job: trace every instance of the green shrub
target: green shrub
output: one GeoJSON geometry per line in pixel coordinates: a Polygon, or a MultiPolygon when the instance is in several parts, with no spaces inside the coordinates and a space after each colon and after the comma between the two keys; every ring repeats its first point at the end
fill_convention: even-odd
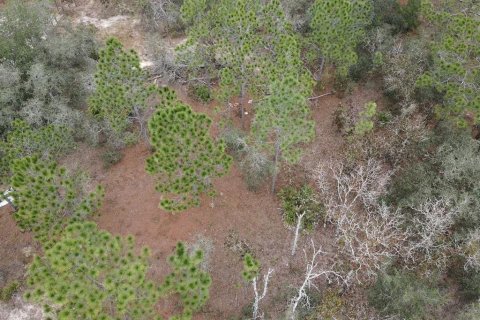
{"type": "Polygon", "coordinates": [[[320,304],[316,307],[314,313],[311,318],[306,319],[309,320],[314,320],[318,319],[327,320],[333,320],[338,319],[338,315],[342,310],[345,304],[344,300],[338,293],[331,289],[323,294],[321,298],[320,304]]]}
{"type": "Polygon", "coordinates": [[[17,291],[19,289],[20,283],[17,281],[13,281],[11,282],[2,288],[0,290],[0,300],[3,301],[9,301],[17,291]]]}
{"type": "Polygon", "coordinates": [[[377,110],[377,106],[375,102],[370,102],[365,105],[365,106],[363,110],[359,113],[359,118],[355,125],[354,129],[354,133],[359,136],[362,136],[372,131],[374,126],[373,118],[376,116],[377,110]]]}
{"type": "Polygon", "coordinates": [[[462,267],[462,271],[459,279],[461,292],[465,299],[472,301],[480,299],[480,272],[477,270],[464,270],[462,267]]]}
{"type": "Polygon", "coordinates": [[[369,303],[379,311],[382,315],[397,315],[406,320],[418,320],[422,319],[433,309],[439,307],[443,304],[444,299],[438,288],[431,285],[411,274],[404,271],[399,271],[395,270],[393,273],[380,276],[373,287],[369,290],[369,303]]]}
{"type": "Polygon", "coordinates": [[[402,32],[407,32],[416,28],[419,24],[419,19],[421,0],[409,0],[406,5],[401,5],[398,0],[374,0],[374,25],[378,26],[384,24],[388,24],[393,26],[393,30],[395,33],[402,32]]]}
{"type": "Polygon", "coordinates": [[[189,87],[189,92],[190,96],[194,98],[194,99],[203,103],[207,103],[211,101],[213,98],[209,86],[204,84],[194,84],[189,87]]]}
{"type": "Polygon", "coordinates": [[[298,218],[301,214],[305,213],[305,215],[302,219],[302,229],[311,231],[321,218],[324,216],[325,210],[322,204],[318,200],[314,191],[309,185],[305,185],[300,188],[290,186],[282,189],[278,194],[281,201],[282,210],[284,222],[288,225],[295,226],[298,218]]]}
{"type": "Polygon", "coordinates": [[[102,154],[102,159],[104,167],[107,169],[119,162],[120,162],[123,157],[122,151],[113,149],[109,149],[102,154]]]}

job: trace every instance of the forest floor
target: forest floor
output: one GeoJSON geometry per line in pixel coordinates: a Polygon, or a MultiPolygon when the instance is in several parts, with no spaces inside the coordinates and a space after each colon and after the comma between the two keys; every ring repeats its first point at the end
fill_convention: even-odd
{"type": "MultiPolygon", "coordinates": [[[[148,144],[143,141],[126,149],[122,160],[107,170],[102,166],[101,150],[84,145],[79,146],[76,151],[60,162],[71,169],[81,169],[89,173],[95,183],[101,183],[106,189],[104,204],[95,219],[101,227],[115,234],[134,235],[139,246],[149,246],[152,251],[151,275],[160,280],[169,270],[166,260],[178,241],[183,241],[206,251],[206,266],[213,278],[210,301],[195,319],[236,319],[243,308],[253,301],[252,287],[246,285],[241,277],[242,263],[241,255],[247,249],[252,251],[262,264],[264,271],[270,267],[275,270],[271,279],[269,294],[264,304],[271,312],[267,318],[275,319],[283,311],[293,291],[285,284],[298,285],[301,279],[305,265],[302,248],[313,235],[317,245],[328,251],[332,240],[331,230],[323,228],[302,237],[296,256],[292,258],[290,254],[293,231],[286,228],[283,223],[277,199],[265,188],[256,192],[249,191],[239,171],[234,165],[229,174],[214,181],[217,197],[203,197],[201,206],[176,214],[170,214],[158,208],[160,196],[155,190],[153,178],[145,172],[145,160],[150,154],[148,144]]],[[[343,138],[333,125],[333,114],[341,102],[361,106],[368,101],[374,101],[382,95],[373,89],[355,88],[351,94],[342,99],[334,95],[328,96],[312,101],[311,107],[316,126],[316,140],[307,149],[302,164],[293,169],[285,169],[281,174],[280,186],[307,176],[318,163],[338,157],[343,144],[343,138]]],[[[86,1],[72,11],[77,23],[91,23],[95,25],[101,38],[116,36],[124,43],[125,47],[137,50],[142,58],[146,61],[145,35],[138,20],[128,16],[100,17],[95,1],[86,1]]],[[[34,244],[29,234],[19,232],[8,209],[2,208],[0,212],[0,271],[0,283],[22,276],[34,244]]],[[[215,116],[212,104],[204,105],[194,101],[187,96],[185,87],[176,88],[180,99],[192,106],[194,110],[215,116]]],[[[159,310],[171,310],[173,305],[170,300],[159,306],[159,310]]],[[[10,315],[9,320],[20,319],[10,315]]],[[[165,40],[173,43],[179,40],[165,40]]],[[[0,318],[3,319],[0,304],[0,318]]]]}

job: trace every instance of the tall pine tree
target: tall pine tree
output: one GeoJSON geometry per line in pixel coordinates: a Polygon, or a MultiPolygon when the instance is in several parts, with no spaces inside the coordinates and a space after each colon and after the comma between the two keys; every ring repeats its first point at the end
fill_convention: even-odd
{"type": "Polygon", "coordinates": [[[225,153],[225,146],[222,141],[216,142],[208,135],[212,120],[204,114],[193,112],[189,106],[179,101],[170,89],[164,88],[162,101],[148,123],[151,144],[154,150],[152,155],[146,161],[146,171],[157,178],[156,190],[162,193],[161,207],[169,212],[180,211],[200,204],[200,195],[206,192],[210,194],[214,192],[212,185],[213,178],[222,176],[227,173],[232,161],[231,157],[225,153]]]}

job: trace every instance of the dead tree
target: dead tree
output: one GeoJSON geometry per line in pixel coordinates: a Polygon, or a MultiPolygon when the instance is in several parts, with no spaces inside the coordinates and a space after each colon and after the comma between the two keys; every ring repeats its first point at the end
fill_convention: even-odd
{"type": "Polygon", "coordinates": [[[378,200],[382,194],[389,180],[391,173],[383,168],[378,161],[370,159],[364,164],[352,167],[348,167],[342,163],[331,162],[325,166],[319,166],[315,173],[317,184],[325,201],[326,213],[326,221],[332,224],[335,228],[335,234],[338,247],[338,258],[351,268],[347,273],[353,272],[357,283],[374,280],[378,272],[386,261],[397,255],[408,237],[408,232],[402,230],[402,220],[398,210],[393,210],[378,200]]]}
{"type": "Polygon", "coordinates": [[[338,273],[332,270],[322,268],[320,265],[318,260],[319,256],[325,254],[321,247],[317,249],[313,240],[311,240],[311,250],[310,256],[305,248],[304,250],[305,259],[307,263],[305,273],[302,284],[298,287],[296,295],[291,299],[288,317],[292,320],[296,319],[297,306],[302,305],[306,307],[310,307],[310,298],[307,291],[312,288],[319,290],[314,281],[320,277],[334,276],[338,281],[343,281],[344,278],[338,273]]]}
{"type": "Polygon", "coordinates": [[[295,230],[294,241],[293,241],[291,254],[292,256],[296,254],[295,253],[297,248],[298,237],[299,239],[299,234],[301,230],[302,221],[307,212],[304,211],[302,214],[298,215],[297,216],[297,222],[295,230]]]}
{"type": "Polygon", "coordinates": [[[260,319],[264,319],[264,314],[260,310],[259,306],[261,301],[265,298],[268,291],[268,285],[270,278],[270,277],[274,270],[270,267],[267,272],[263,277],[263,289],[261,293],[261,295],[257,287],[257,283],[259,276],[255,277],[252,282],[253,289],[254,291],[254,295],[253,312],[252,319],[255,320],[260,319]]]}

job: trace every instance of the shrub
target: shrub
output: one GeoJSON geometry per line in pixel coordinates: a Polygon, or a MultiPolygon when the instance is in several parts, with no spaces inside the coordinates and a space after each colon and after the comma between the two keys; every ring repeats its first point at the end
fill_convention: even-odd
{"type": "Polygon", "coordinates": [[[236,158],[240,157],[246,153],[249,147],[247,144],[246,138],[244,133],[238,129],[232,126],[232,127],[227,128],[223,131],[221,135],[224,142],[226,146],[226,150],[230,153],[236,158]]]}
{"type": "Polygon", "coordinates": [[[335,320],[344,307],[345,302],[342,298],[338,293],[331,289],[323,294],[319,305],[315,309],[315,315],[311,318],[312,320],[316,319],[329,320],[335,320]]]}
{"type": "Polygon", "coordinates": [[[374,0],[374,22],[373,24],[377,26],[385,23],[393,26],[393,30],[395,33],[402,32],[407,32],[416,28],[419,24],[419,19],[421,0],[409,0],[407,4],[401,5],[398,0],[374,0]]]}
{"type": "Polygon", "coordinates": [[[2,288],[0,290],[0,300],[5,302],[10,300],[17,291],[18,291],[20,284],[18,281],[13,281],[11,282],[2,288]]]}
{"type": "Polygon", "coordinates": [[[135,10],[142,16],[142,23],[147,30],[156,31],[163,33],[170,32],[168,33],[184,31],[185,26],[180,15],[180,7],[184,0],[139,0],[135,10]]]}
{"type": "Polygon", "coordinates": [[[282,189],[278,194],[281,201],[282,210],[284,222],[288,225],[295,226],[298,218],[301,214],[305,213],[305,215],[302,219],[302,229],[305,230],[311,231],[318,222],[324,215],[324,207],[318,200],[314,190],[309,185],[305,185],[300,188],[290,186],[282,189]]]}
{"type": "Polygon", "coordinates": [[[256,147],[250,147],[246,150],[244,158],[240,162],[240,168],[243,174],[246,183],[249,190],[254,191],[258,190],[264,183],[272,174],[274,169],[274,164],[264,153],[260,152],[256,147]]]}
{"type": "Polygon", "coordinates": [[[355,125],[354,129],[354,133],[357,135],[362,136],[372,131],[374,126],[373,118],[374,118],[377,112],[377,106],[375,102],[370,102],[365,105],[365,106],[363,110],[359,113],[359,118],[355,125]]]}
{"type": "Polygon", "coordinates": [[[91,76],[97,55],[97,45],[92,28],[81,26],[74,27],[69,20],[65,17],[54,23],[55,18],[47,1],[8,1],[4,10],[0,12],[2,27],[0,31],[0,70],[2,74],[0,78],[0,135],[4,135],[12,126],[12,122],[19,118],[37,126],[48,124],[62,125],[71,129],[76,136],[84,136],[83,125],[89,121],[80,110],[85,104],[92,82],[91,76]]]}
{"type": "Polygon", "coordinates": [[[109,149],[102,154],[102,159],[104,167],[107,169],[119,162],[120,162],[123,157],[122,151],[113,149],[109,149]]]}
{"type": "Polygon", "coordinates": [[[422,319],[433,309],[441,306],[444,300],[438,288],[431,285],[413,275],[403,271],[395,271],[393,273],[380,276],[373,287],[369,290],[369,303],[381,313],[385,315],[397,315],[407,320],[418,320],[422,319]]]}
{"type": "Polygon", "coordinates": [[[480,319],[480,302],[476,302],[469,305],[467,307],[463,312],[461,312],[458,318],[458,320],[476,320],[480,319]]]}
{"type": "Polygon", "coordinates": [[[461,292],[465,299],[471,301],[480,299],[480,273],[478,270],[470,269],[468,270],[462,270],[461,276],[459,280],[460,280],[461,292]]]}
{"type": "Polygon", "coordinates": [[[213,98],[212,99],[211,91],[208,85],[202,84],[193,84],[189,86],[189,92],[190,96],[199,101],[203,103],[206,103],[210,102],[213,98]]]}

